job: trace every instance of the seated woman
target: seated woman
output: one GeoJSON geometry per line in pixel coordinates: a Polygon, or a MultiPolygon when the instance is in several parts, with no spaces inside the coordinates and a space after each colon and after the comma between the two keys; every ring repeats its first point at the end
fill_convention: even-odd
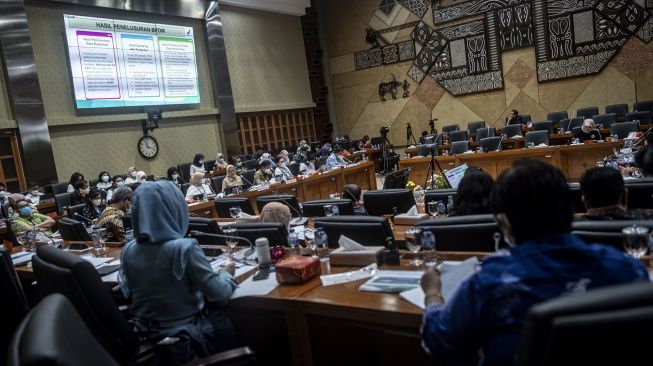
{"type": "Polygon", "coordinates": [[[586,141],[597,140],[601,140],[602,138],[600,131],[596,128],[595,123],[593,119],[585,119],[581,128],[575,131],[575,135],[581,142],[586,141]]]}
{"type": "Polygon", "coordinates": [[[145,183],[147,180],[147,176],[145,172],[143,171],[138,171],[136,175],[136,183],[141,184],[145,183]]]}
{"type": "Polygon", "coordinates": [[[279,162],[276,169],[275,170],[274,175],[277,176],[281,176],[283,180],[288,180],[293,178],[294,177],[292,173],[289,169],[288,167],[288,163],[284,160],[283,161],[283,157],[279,157],[279,162]]]}
{"type": "Polygon", "coordinates": [[[90,191],[90,188],[87,182],[83,180],[80,180],[75,183],[74,187],[74,191],[71,196],[70,205],[71,206],[82,204],[86,203],[86,197],[90,191]]]}
{"type": "Polygon", "coordinates": [[[343,187],[342,198],[351,200],[354,206],[354,214],[360,216],[367,216],[368,214],[361,201],[361,188],[356,184],[347,184],[343,187]]]}
{"type": "Polygon", "coordinates": [[[190,166],[190,174],[191,176],[197,172],[206,173],[206,170],[204,164],[204,155],[202,154],[196,154],[191,165],[190,166]]]}
{"type": "Polygon", "coordinates": [[[216,155],[216,159],[215,164],[213,169],[216,171],[223,171],[227,166],[228,165],[226,161],[225,162],[224,154],[222,153],[217,153],[216,155]]]}
{"type": "Polygon", "coordinates": [[[265,205],[262,209],[259,218],[259,222],[276,222],[285,225],[289,230],[290,226],[290,221],[292,218],[291,212],[288,206],[282,203],[278,202],[270,202],[265,205]]]}
{"type": "Polygon", "coordinates": [[[233,277],[234,269],[232,264],[214,272],[196,239],[185,238],[189,225],[189,214],[182,193],[169,181],[161,180],[140,186],[132,198],[132,220],[134,224],[134,239],[126,244],[121,253],[121,278],[120,287],[125,297],[131,298],[130,312],[134,315],[135,328],[140,335],[155,342],[166,337],[180,337],[180,341],[169,347],[173,365],[185,363],[196,357],[203,357],[238,346],[237,338],[233,327],[224,311],[212,309],[227,304],[237,286],[233,277]]]}
{"type": "Polygon", "coordinates": [[[449,216],[457,216],[481,214],[487,214],[491,213],[489,198],[494,184],[493,178],[485,172],[477,168],[470,168],[465,173],[458,186],[457,193],[454,197],[452,213],[449,216]]]}
{"type": "Polygon", "coordinates": [[[123,187],[125,184],[123,177],[119,175],[115,175],[117,176],[114,176],[112,182],[112,186],[107,190],[107,194],[106,201],[109,203],[116,189],[123,187]]]}
{"type": "Polygon", "coordinates": [[[83,211],[82,215],[86,218],[91,220],[94,225],[98,218],[106,208],[106,205],[102,203],[102,192],[96,188],[92,188],[89,193],[86,197],[86,206],[83,211]]]}
{"type": "Polygon", "coordinates": [[[236,168],[232,165],[228,165],[226,168],[226,176],[222,182],[221,192],[224,193],[226,189],[231,188],[238,186],[243,186],[243,182],[241,177],[237,175],[236,168]]]}
{"type": "Polygon", "coordinates": [[[184,179],[181,176],[177,168],[175,167],[169,167],[167,171],[167,179],[177,186],[180,190],[182,187],[185,183],[184,179]]]}
{"type": "Polygon", "coordinates": [[[125,242],[125,229],[123,223],[124,214],[130,212],[132,191],[129,187],[120,187],[115,190],[109,203],[98,218],[95,224],[98,228],[107,228],[108,241],[125,242]]]}
{"type": "Polygon", "coordinates": [[[15,214],[12,218],[11,223],[11,228],[14,233],[20,233],[28,230],[37,229],[50,238],[53,234],[51,228],[55,225],[55,221],[48,216],[35,212],[31,206],[31,202],[24,198],[13,201],[13,206],[15,214]]]}
{"type": "Polygon", "coordinates": [[[112,185],[111,177],[109,173],[106,171],[102,171],[101,173],[100,171],[98,178],[99,182],[96,184],[96,188],[103,190],[108,190],[112,185]]]}
{"type": "Polygon", "coordinates": [[[80,173],[78,172],[76,172],[72,174],[70,178],[68,187],[67,188],[67,192],[70,193],[75,191],[75,183],[81,180],[85,180],[84,176],[80,173]]]}
{"type": "Polygon", "coordinates": [[[188,188],[185,198],[188,200],[192,199],[196,196],[201,195],[210,195],[214,194],[214,193],[209,184],[205,183],[204,174],[205,173],[197,172],[192,175],[190,181],[190,185],[188,188]]]}

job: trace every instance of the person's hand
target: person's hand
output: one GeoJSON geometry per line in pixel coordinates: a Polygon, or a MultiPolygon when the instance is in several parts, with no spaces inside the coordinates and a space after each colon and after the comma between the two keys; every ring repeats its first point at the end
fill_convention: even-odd
{"type": "Polygon", "coordinates": [[[226,272],[232,275],[233,277],[235,274],[235,263],[231,262],[229,263],[227,263],[224,267],[220,268],[220,272],[226,272]]]}
{"type": "Polygon", "coordinates": [[[420,281],[421,287],[425,294],[425,303],[427,306],[432,303],[444,303],[441,293],[441,282],[440,275],[438,271],[433,269],[428,269],[423,275],[420,281]]]}
{"type": "Polygon", "coordinates": [[[97,217],[96,219],[94,219],[90,222],[94,225],[97,224],[98,220],[97,217]]]}

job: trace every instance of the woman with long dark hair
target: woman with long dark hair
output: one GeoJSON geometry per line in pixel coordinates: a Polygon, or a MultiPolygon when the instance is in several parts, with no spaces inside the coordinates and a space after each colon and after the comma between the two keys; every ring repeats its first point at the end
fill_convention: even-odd
{"type": "Polygon", "coordinates": [[[465,173],[459,184],[458,189],[453,202],[454,206],[451,216],[456,216],[480,214],[486,214],[491,213],[489,200],[491,191],[494,185],[494,180],[489,174],[477,168],[470,168],[465,173]]]}

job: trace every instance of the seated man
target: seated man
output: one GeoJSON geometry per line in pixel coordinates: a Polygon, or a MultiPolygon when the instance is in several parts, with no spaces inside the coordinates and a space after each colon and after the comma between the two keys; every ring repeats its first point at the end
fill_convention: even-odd
{"type": "Polygon", "coordinates": [[[585,119],[581,128],[575,131],[575,135],[581,142],[585,141],[598,140],[603,140],[600,131],[596,128],[595,123],[593,119],[585,119]]]}
{"type": "Polygon", "coordinates": [[[616,169],[608,167],[595,167],[587,170],[582,176],[580,180],[580,186],[582,194],[582,200],[588,212],[581,219],[588,220],[649,220],[653,219],[653,210],[639,209],[627,209],[628,195],[628,191],[625,186],[621,173],[616,169]]]}
{"type": "Polygon", "coordinates": [[[54,220],[48,216],[35,212],[30,201],[24,198],[14,201],[14,209],[16,214],[11,219],[11,228],[14,233],[20,233],[29,230],[36,229],[44,233],[46,236],[51,237],[53,233],[51,229],[55,224],[54,220]]]}
{"type": "Polygon", "coordinates": [[[260,168],[254,175],[254,184],[259,185],[264,183],[268,183],[273,177],[271,166],[271,162],[268,160],[262,160],[260,163],[260,168]]]}
{"type": "Polygon", "coordinates": [[[453,297],[443,303],[439,274],[432,270],[425,273],[422,278],[426,309],[422,325],[422,336],[424,349],[441,363],[460,364],[476,357],[480,348],[483,352],[482,365],[512,365],[525,318],[530,307],[537,303],[563,295],[571,295],[599,287],[631,282],[648,280],[648,273],[641,261],[625,255],[614,248],[604,245],[589,245],[570,233],[573,211],[572,197],[564,175],[557,168],[540,161],[524,159],[517,162],[500,176],[491,194],[491,207],[506,242],[510,244],[509,255],[493,256],[485,260],[478,271],[462,284],[453,297]]]}
{"type": "Polygon", "coordinates": [[[510,114],[506,117],[505,122],[506,120],[506,125],[521,124],[525,124],[521,116],[519,116],[518,111],[514,109],[513,109],[510,114]]]}
{"type": "Polygon", "coordinates": [[[342,166],[346,165],[347,163],[343,157],[342,154],[342,148],[338,145],[336,145],[336,148],[332,150],[331,154],[328,157],[326,163],[326,169],[329,170],[342,166]]]}
{"type": "Polygon", "coordinates": [[[343,186],[342,199],[348,199],[352,201],[354,208],[354,214],[358,216],[367,216],[368,214],[361,202],[361,188],[356,184],[347,184],[343,186]]]}
{"type": "Polygon", "coordinates": [[[125,232],[123,224],[123,218],[126,212],[129,212],[131,205],[131,200],[132,190],[127,187],[122,187],[115,190],[110,203],[98,218],[96,224],[97,228],[106,228],[109,241],[125,242],[125,232]]]}

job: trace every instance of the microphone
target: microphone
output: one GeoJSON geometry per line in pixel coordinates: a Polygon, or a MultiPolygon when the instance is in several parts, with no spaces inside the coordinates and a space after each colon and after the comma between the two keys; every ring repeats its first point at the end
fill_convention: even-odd
{"type": "Polygon", "coordinates": [[[254,184],[248,180],[241,174],[239,172],[238,176],[251,186],[255,185],[254,184]]]}
{"type": "Polygon", "coordinates": [[[647,136],[652,133],[653,128],[649,128],[646,132],[644,132],[642,136],[637,140],[633,143],[632,147],[635,147],[642,143],[642,142],[646,140],[647,136]]]}
{"type": "Polygon", "coordinates": [[[298,215],[298,217],[292,218],[290,221],[290,225],[294,226],[298,226],[303,225],[308,221],[308,218],[304,217],[302,213],[300,212],[294,207],[284,200],[278,195],[275,196],[280,199],[280,200],[276,202],[280,202],[287,206],[292,211],[298,215]]]}
{"type": "Polygon", "coordinates": [[[505,136],[505,134],[501,134],[501,137],[497,146],[495,150],[495,151],[499,151],[501,150],[502,142],[505,136]]]}
{"type": "Polygon", "coordinates": [[[75,211],[74,216],[81,218],[87,222],[90,223],[92,223],[92,220],[76,212],[75,211]]]}
{"type": "Polygon", "coordinates": [[[204,236],[220,238],[229,239],[236,239],[240,241],[246,242],[250,247],[253,247],[253,245],[249,239],[243,237],[237,236],[218,234],[211,233],[207,233],[196,230],[189,231],[191,236],[204,236]]]}

